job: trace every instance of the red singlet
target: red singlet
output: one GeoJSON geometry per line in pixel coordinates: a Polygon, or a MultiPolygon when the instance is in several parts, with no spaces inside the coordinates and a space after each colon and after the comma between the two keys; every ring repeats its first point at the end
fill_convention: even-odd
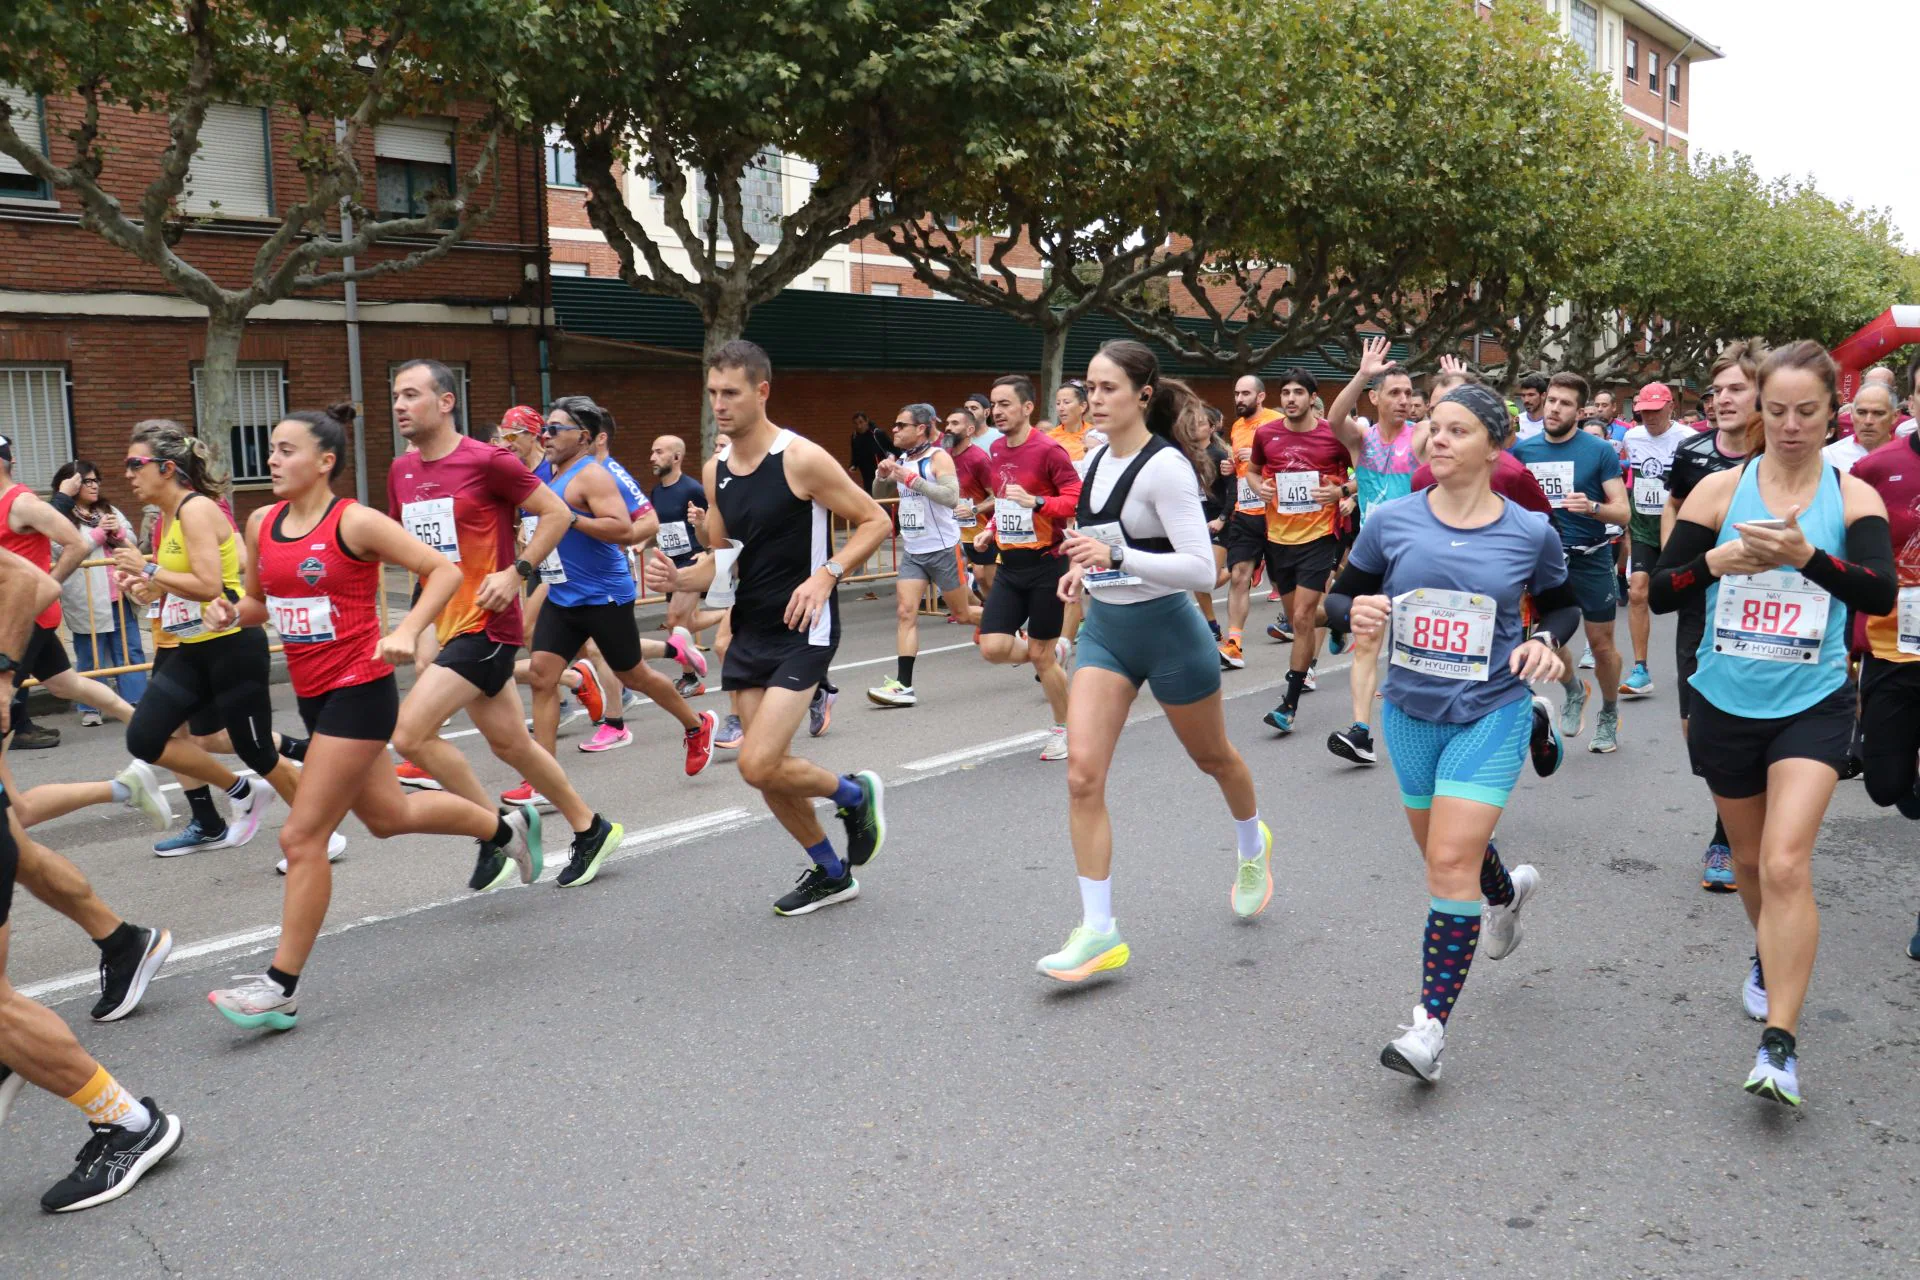
{"type": "Polygon", "coordinates": [[[262,518],[258,571],[260,585],[266,597],[270,620],[281,636],[291,681],[299,698],[315,697],[335,689],[370,683],[393,674],[393,667],[377,656],[376,648],[382,634],[375,598],[380,586],[380,563],[351,556],[340,544],[339,523],[351,500],[336,497],[314,529],[304,536],[290,537],[283,528],[289,504],[277,502],[262,518]]]}

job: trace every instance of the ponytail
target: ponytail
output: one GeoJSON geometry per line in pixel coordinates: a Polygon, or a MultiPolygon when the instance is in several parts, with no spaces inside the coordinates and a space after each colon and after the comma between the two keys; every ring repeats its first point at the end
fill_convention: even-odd
{"type": "Polygon", "coordinates": [[[217,501],[226,497],[229,486],[228,474],[219,467],[212,449],[202,438],[187,432],[179,423],[166,419],[148,419],[137,423],[132,434],[132,442],[146,445],[154,458],[174,464],[178,477],[189,488],[217,501]]]}
{"type": "Polygon", "coordinates": [[[1193,469],[1203,494],[1208,492],[1217,469],[1212,464],[1202,440],[1209,423],[1206,404],[1185,382],[1174,379],[1158,379],[1145,415],[1145,423],[1150,433],[1168,440],[1182,450],[1193,469]]]}

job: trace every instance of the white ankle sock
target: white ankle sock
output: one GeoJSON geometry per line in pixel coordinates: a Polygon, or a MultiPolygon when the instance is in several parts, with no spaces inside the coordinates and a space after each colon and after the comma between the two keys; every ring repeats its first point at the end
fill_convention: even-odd
{"type": "Polygon", "coordinates": [[[1260,858],[1265,851],[1265,842],[1261,832],[1261,821],[1257,813],[1246,820],[1235,820],[1239,857],[1243,860],[1250,860],[1260,858]]]}
{"type": "Polygon", "coordinates": [[[1114,926],[1111,904],[1111,879],[1093,880],[1084,877],[1077,877],[1083,904],[1083,925],[1101,934],[1111,933],[1114,926]]]}

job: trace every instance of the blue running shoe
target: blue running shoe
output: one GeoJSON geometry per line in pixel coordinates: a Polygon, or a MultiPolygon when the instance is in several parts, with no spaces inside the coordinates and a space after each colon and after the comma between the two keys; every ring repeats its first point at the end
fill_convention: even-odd
{"type": "Polygon", "coordinates": [[[1329,652],[1335,656],[1340,656],[1349,652],[1354,648],[1354,644],[1351,632],[1334,631],[1330,627],[1328,636],[1329,652]]]}
{"type": "Polygon", "coordinates": [[[1916,931],[1908,946],[1907,953],[1909,957],[1915,960],[1920,960],[1920,920],[1916,920],[1916,931]]]}
{"type": "Polygon", "coordinates": [[[1293,723],[1296,711],[1283,705],[1267,713],[1262,721],[1282,735],[1290,734],[1293,730],[1293,723]]]}
{"type": "Polygon", "coordinates": [[[1645,663],[1636,663],[1631,671],[1618,687],[1619,695],[1635,698],[1646,696],[1654,691],[1654,685],[1645,663]]]}
{"type": "Polygon", "coordinates": [[[216,830],[209,830],[195,817],[180,833],[157,842],[153,847],[155,854],[162,857],[174,857],[192,853],[201,849],[224,847],[228,839],[229,829],[223,826],[216,830]]]}
{"type": "Polygon", "coordinates": [[[1702,886],[1707,891],[1719,893],[1731,893],[1737,889],[1730,848],[1725,844],[1713,843],[1706,848],[1703,861],[1702,886]]]}
{"type": "Polygon", "coordinates": [[[1283,618],[1276,618],[1276,620],[1268,625],[1267,630],[1269,637],[1277,641],[1291,643],[1295,637],[1293,629],[1289,621],[1283,618]]]}

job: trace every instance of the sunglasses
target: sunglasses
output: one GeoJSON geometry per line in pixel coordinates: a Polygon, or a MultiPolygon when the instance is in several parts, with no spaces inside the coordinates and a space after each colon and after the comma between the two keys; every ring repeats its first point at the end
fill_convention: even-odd
{"type": "Polygon", "coordinates": [[[149,464],[161,464],[164,460],[151,456],[126,457],[125,468],[127,472],[132,473],[149,464]]]}
{"type": "Polygon", "coordinates": [[[547,422],[542,425],[540,435],[544,438],[551,438],[563,431],[572,430],[585,430],[579,424],[551,422],[547,422]]]}
{"type": "Polygon", "coordinates": [[[920,424],[911,420],[904,420],[902,421],[897,421],[892,424],[895,428],[907,428],[912,429],[917,428],[920,424]]]}

